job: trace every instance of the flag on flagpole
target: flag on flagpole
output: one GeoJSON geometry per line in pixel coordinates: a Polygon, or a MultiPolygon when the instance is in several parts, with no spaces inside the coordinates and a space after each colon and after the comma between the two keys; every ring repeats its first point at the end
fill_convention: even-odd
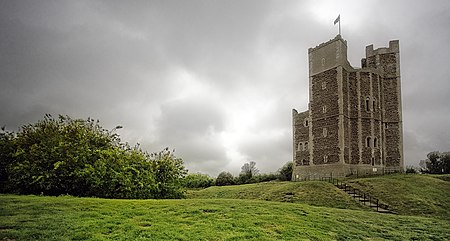
{"type": "Polygon", "coordinates": [[[335,18],[334,25],[339,22],[340,22],[340,13],[336,19],[335,18]]]}

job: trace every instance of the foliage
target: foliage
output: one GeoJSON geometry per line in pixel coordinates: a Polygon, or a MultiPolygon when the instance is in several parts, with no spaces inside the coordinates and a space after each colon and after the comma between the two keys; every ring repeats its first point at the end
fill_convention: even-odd
{"type": "Polygon", "coordinates": [[[289,161],[291,162],[287,162],[284,166],[280,168],[278,172],[279,172],[279,179],[282,181],[288,181],[292,180],[293,164],[293,162],[289,161]]]}
{"type": "Polygon", "coordinates": [[[250,163],[246,163],[241,167],[241,171],[238,177],[236,178],[235,182],[238,184],[247,184],[256,181],[252,178],[259,173],[259,171],[256,167],[256,162],[252,161],[248,162],[250,163]]]}
{"type": "Polygon", "coordinates": [[[258,174],[252,177],[252,180],[249,182],[254,183],[267,182],[277,180],[279,179],[279,175],[277,174],[270,173],[268,174],[258,174]]]}
{"type": "Polygon", "coordinates": [[[309,205],[249,200],[210,199],[206,200],[193,199],[171,200],[117,200],[90,198],[76,198],[67,196],[55,197],[0,195],[0,222],[1,226],[0,240],[172,240],[342,240],[450,240],[450,222],[433,217],[429,218],[409,216],[380,214],[372,211],[351,210],[308,206],[309,205]]]}
{"type": "MultiPolygon", "coordinates": [[[[47,114],[43,119],[34,124],[25,125],[12,139],[13,148],[8,151],[2,151],[2,156],[12,156],[13,160],[3,171],[7,173],[7,189],[16,193],[54,195],[68,194],[76,196],[91,196],[113,198],[174,198],[182,196],[183,192],[180,181],[185,173],[182,160],[175,157],[166,149],[161,152],[149,155],[137,148],[122,144],[118,135],[101,127],[98,121],[88,118],[87,120],[73,119],[67,116],[60,116],[57,120],[47,114]]],[[[2,158],[2,168],[7,161],[2,158]]]]}
{"type": "Polygon", "coordinates": [[[250,163],[245,163],[241,168],[241,174],[245,174],[250,176],[250,178],[259,173],[259,171],[256,167],[256,162],[252,161],[248,162],[250,163]]]}
{"type": "Polygon", "coordinates": [[[187,188],[206,188],[212,186],[214,183],[214,179],[209,176],[205,174],[197,173],[193,173],[195,174],[188,174],[184,179],[184,186],[187,188]]]}
{"type": "Polygon", "coordinates": [[[187,172],[188,171],[184,168],[182,159],[174,156],[173,151],[172,152],[167,148],[162,151],[158,153],[154,153],[149,156],[151,156],[150,163],[155,176],[156,185],[156,189],[153,194],[154,194],[154,198],[180,198],[184,195],[184,190],[182,181],[187,172]]]}
{"type": "Polygon", "coordinates": [[[252,177],[251,173],[242,173],[242,172],[238,175],[240,176],[235,177],[235,184],[241,185],[244,184],[252,183],[253,179],[253,175],[252,177]]]}
{"type": "Polygon", "coordinates": [[[5,127],[2,127],[0,133],[0,192],[6,192],[8,187],[7,183],[8,179],[8,173],[7,168],[8,170],[9,166],[13,164],[14,158],[13,153],[14,155],[14,137],[13,133],[5,131],[5,127]]]}
{"type": "Polygon", "coordinates": [[[436,174],[450,174],[450,152],[445,152],[441,153],[438,151],[434,151],[427,154],[427,158],[426,160],[422,160],[420,164],[422,168],[421,172],[425,173],[436,174]]]}
{"type": "Polygon", "coordinates": [[[416,168],[417,167],[415,167],[411,165],[410,166],[406,166],[406,173],[409,174],[417,174],[418,172],[416,168]]]}
{"type": "Polygon", "coordinates": [[[235,181],[233,175],[231,173],[227,172],[223,171],[225,172],[221,172],[216,179],[216,186],[220,186],[233,185],[235,184],[235,181]]]}

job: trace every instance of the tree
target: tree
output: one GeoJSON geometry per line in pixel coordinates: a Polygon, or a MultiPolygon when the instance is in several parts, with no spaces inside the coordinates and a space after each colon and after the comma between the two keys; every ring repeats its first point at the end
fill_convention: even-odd
{"type": "Polygon", "coordinates": [[[249,175],[251,177],[259,173],[259,171],[256,167],[256,162],[252,161],[248,162],[250,163],[245,163],[241,168],[241,173],[249,175]]]}
{"type": "Polygon", "coordinates": [[[278,172],[279,172],[279,179],[282,181],[288,181],[292,180],[293,164],[293,162],[289,161],[291,162],[287,162],[284,166],[280,168],[278,172]]]}
{"type": "Polygon", "coordinates": [[[2,127],[0,133],[0,192],[6,192],[8,189],[8,184],[9,170],[8,172],[9,167],[13,164],[14,158],[14,134],[11,132],[5,131],[5,127],[2,127]]]}
{"type": "Polygon", "coordinates": [[[231,173],[227,172],[223,171],[225,172],[221,172],[216,179],[216,186],[234,185],[235,184],[233,175],[231,173]]]}
{"type": "Polygon", "coordinates": [[[442,163],[443,169],[443,173],[449,174],[450,172],[450,152],[446,152],[441,154],[441,160],[443,164],[442,163]]]}
{"type": "Polygon", "coordinates": [[[416,174],[417,172],[416,167],[415,167],[411,165],[407,166],[406,167],[406,173],[409,174],[416,174]]]}
{"type": "Polygon", "coordinates": [[[184,179],[184,186],[188,188],[206,188],[212,186],[214,183],[214,179],[209,176],[205,174],[197,173],[193,173],[195,174],[188,174],[184,179]]]}
{"type": "Polygon", "coordinates": [[[250,183],[252,179],[255,175],[259,173],[259,171],[256,167],[256,162],[252,161],[248,162],[250,163],[245,163],[241,168],[241,172],[238,177],[236,182],[239,184],[245,184],[250,183]]]}
{"type": "Polygon", "coordinates": [[[442,164],[440,158],[440,154],[438,151],[434,151],[427,154],[427,157],[430,162],[429,163],[428,170],[429,168],[430,173],[434,174],[441,173],[442,171],[442,164]]]}
{"type": "Polygon", "coordinates": [[[422,169],[421,171],[425,173],[435,174],[439,174],[450,173],[450,152],[445,152],[441,153],[438,151],[434,151],[427,154],[427,159],[425,160],[421,160],[419,165],[420,165],[422,169]]]}
{"type": "Polygon", "coordinates": [[[174,198],[181,197],[184,192],[181,181],[186,172],[181,159],[176,157],[166,148],[162,152],[149,155],[138,148],[121,143],[118,135],[101,127],[98,121],[88,118],[87,120],[73,119],[67,116],[60,116],[56,119],[49,115],[45,115],[44,119],[36,123],[23,126],[17,135],[11,135],[1,134],[0,141],[1,173],[6,173],[7,177],[5,186],[10,190],[21,194],[34,194],[55,195],[68,194],[76,196],[91,196],[113,198],[174,198]]]}
{"type": "Polygon", "coordinates": [[[162,151],[151,155],[150,163],[152,164],[152,168],[155,174],[156,188],[156,192],[154,192],[155,198],[180,198],[184,195],[184,190],[182,184],[183,177],[187,174],[187,170],[184,168],[182,159],[174,157],[173,151],[171,152],[167,147],[162,151]]]}

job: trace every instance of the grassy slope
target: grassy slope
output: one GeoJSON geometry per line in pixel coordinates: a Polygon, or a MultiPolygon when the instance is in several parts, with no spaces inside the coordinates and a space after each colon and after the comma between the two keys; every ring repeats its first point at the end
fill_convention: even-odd
{"type": "Polygon", "coordinates": [[[346,181],[353,186],[369,193],[386,203],[395,211],[401,214],[411,215],[432,216],[448,219],[450,219],[450,181],[446,181],[450,175],[440,175],[440,176],[412,174],[406,175],[399,174],[395,175],[390,175],[356,179],[346,181]]]}
{"type": "Polygon", "coordinates": [[[192,190],[188,191],[187,196],[189,198],[201,198],[206,199],[210,198],[245,199],[253,199],[273,201],[278,201],[309,204],[309,205],[351,209],[367,209],[354,200],[349,196],[329,183],[316,181],[309,182],[271,182],[232,186],[223,186],[219,187],[215,186],[200,190],[192,190]],[[292,193],[294,195],[285,195],[288,193],[292,193]]]}
{"type": "Polygon", "coordinates": [[[373,212],[317,207],[299,204],[250,200],[207,199],[167,200],[115,200],[88,198],[0,195],[0,240],[450,240],[450,225],[448,221],[431,218],[381,214],[373,212]]]}

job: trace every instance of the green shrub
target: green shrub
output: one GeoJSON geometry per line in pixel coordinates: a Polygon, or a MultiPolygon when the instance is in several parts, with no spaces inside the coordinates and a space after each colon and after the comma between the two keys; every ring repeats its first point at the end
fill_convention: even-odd
{"type": "Polygon", "coordinates": [[[272,181],[279,179],[279,175],[271,173],[269,174],[259,174],[253,177],[251,181],[251,183],[256,183],[272,181]]]}
{"type": "Polygon", "coordinates": [[[188,188],[206,188],[212,186],[214,183],[214,179],[205,174],[197,173],[193,173],[195,174],[190,174],[185,177],[184,180],[184,186],[188,188]]]}
{"type": "Polygon", "coordinates": [[[60,116],[57,120],[47,114],[43,119],[34,124],[25,125],[16,135],[1,135],[0,150],[2,172],[6,173],[6,190],[22,194],[33,194],[56,195],[67,194],[75,196],[91,196],[113,198],[176,198],[182,196],[184,192],[180,181],[185,174],[182,160],[174,156],[167,148],[159,153],[149,155],[137,148],[132,148],[126,144],[122,144],[118,135],[100,127],[99,122],[89,118],[85,120],[75,119],[65,116],[60,116]],[[12,148],[6,148],[8,143],[12,143],[12,148]]]}
{"type": "Polygon", "coordinates": [[[235,184],[235,181],[233,175],[231,173],[227,172],[223,171],[225,172],[221,172],[216,179],[216,186],[220,186],[233,185],[235,184]]]}
{"type": "Polygon", "coordinates": [[[282,181],[291,181],[292,179],[293,166],[293,162],[287,162],[284,166],[280,168],[278,172],[279,172],[279,179],[282,181]]]}

